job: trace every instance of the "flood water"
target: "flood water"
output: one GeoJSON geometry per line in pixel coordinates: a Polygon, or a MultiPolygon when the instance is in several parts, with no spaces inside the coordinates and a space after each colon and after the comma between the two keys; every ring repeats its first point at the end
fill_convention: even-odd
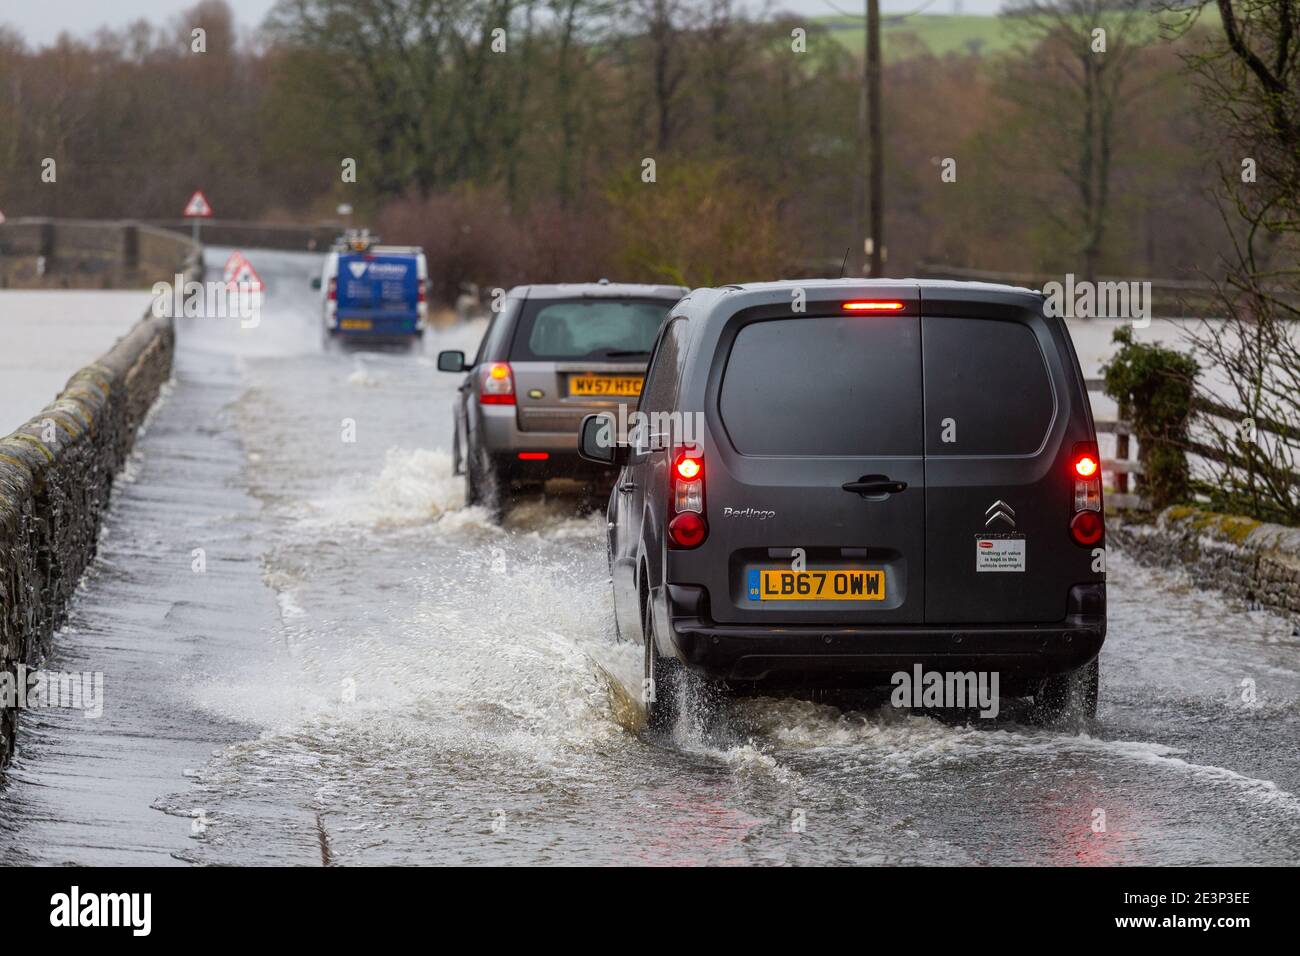
{"type": "MultiPolygon", "coordinates": [[[[730,702],[708,732],[687,726],[667,741],[640,732],[640,647],[615,642],[601,515],[582,515],[564,498],[521,505],[498,527],[482,509],[464,507],[461,479],[450,474],[451,400],[460,377],[435,371],[438,348],[474,349],[482,323],[430,334],[416,351],[324,351],[311,279],[318,256],[263,252],[249,255],[269,288],[259,326],[242,330],[234,320],[180,320],[175,381],[154,413],[117,490],[97,561],[46,666],[105,674],[104,716],[52,710],[24,712],[19,752],[0,791],[0,863],[376,864],[380,863],[737,864],[905,863],[1166,864],[1296,863],[1300,857],[1300,639],[1282,619],[1238,605],[1177,574],[1150,570],[1113,555],[1099,718],[1081,734],[1030,728],[1010,706],[995,720],[960,721],[767,697],[730,702]],[[1256,702],[1243,701],[1243,681],[1254,682],[1256,702]]],[[[217,270],[228,250],[208,251],[217,270]]]]}

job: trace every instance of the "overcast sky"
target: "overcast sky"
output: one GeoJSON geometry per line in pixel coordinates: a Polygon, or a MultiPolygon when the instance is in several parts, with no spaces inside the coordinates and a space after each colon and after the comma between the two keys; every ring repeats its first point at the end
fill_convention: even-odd
{"type": "MultiPolygon", "coordinates": [[[[193,0],[38,0],[31,2],[12,1],[0,8],[0,22],[17,28],[32,46],[49,44],[64,30],[78,37],[88,37],[102,26],[117,28],[142,17],[160,25],[171,21],[178,13],[193,6],[193,0]]],[[[862,0],[775,0],[776,8],[813,15],[834,13],[833,7],[855,11],[862,9],[862,0]]],[[[959,8],[966,13],[992,14],[1001,6],[1002,0],[929,0],[927,12],[950,13],[959,8]]],[[[273,5],[275,0],[226,0],[235,12],[239,29],[258,25],[273,5]]],[[[927,4],[927,0],[882,0],[882,8],[886,13],[911,11],[927,4]]],[[[761,1],[753,0],[755,7],[761,1]]]]}

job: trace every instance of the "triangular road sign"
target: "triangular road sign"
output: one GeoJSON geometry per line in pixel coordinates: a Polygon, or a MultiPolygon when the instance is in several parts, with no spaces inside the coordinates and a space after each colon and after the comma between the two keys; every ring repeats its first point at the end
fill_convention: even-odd
{"type": "Polygon", "coordinates": [[[189,200],[185,208],[184,216],[188,218],[209,218],[213,216],[212,208],[201,190],[196,190],[189,200]]]}
{"type": "Polygon", "coordinates": [[[223,271],[223,281],[229,283],[233,281],[236,274],[239,270],[247,261],[241,251],[236,250],[230,256],[226,262],[223,271]]]}
{"type": "Polygon", "coordinates": [[[260,277],[254,269],[251,263],[244,259],[229,282],[231,288],[245,287],[249,292],[264,292],[264,286],[260,277]]]}

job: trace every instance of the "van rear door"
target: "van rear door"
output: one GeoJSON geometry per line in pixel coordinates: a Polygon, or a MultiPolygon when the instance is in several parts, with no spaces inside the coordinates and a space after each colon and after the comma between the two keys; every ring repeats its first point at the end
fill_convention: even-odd
{"type": "Polygon", "coordinates": [[[789,307],[743,311],[723,329],[719,352],[727,357],[714,382],[707,415],[713,440],[705,447],[704,484],[709,533],[697,565],[694,552],[682,552],[682,570],[672,572],[675,580],[707,580],[714,620],[731,623],[854,625],[921,622],[924,608],[925,483],[922,432],[921,340],[915,288],[901,290],[903,307],[893,312],[848,312],[840,301],[807,304],[807,314],[791,315],[789,307]],[[802,551],[809,576],[795,573],[795,548],[802,551]]]}
{"type": "Polygon", "coordinates": [[[1041,299],[1032,293],[958,288],[923,290],[921,324],[924,362],[926,486],[925,518],[927,591],[924,616],[927,623],[1053,622],[1064,619],[1070,585],[1093,579],[1090,552],[1074,544],[1068,532],[1073,488],[1071,465],[1075,443],[1096,441],[1067,333],[1060,321],[1042,316],[1041,299]]]}
{"type": "Polygon", "coordinates": [[[337,312],[342,329],[383,333],[413,331],[415,321],[420,320],[421,282],[417,255],[408,254],[367,252],[340,254],[338,262],[337,285],[337,312]]]}

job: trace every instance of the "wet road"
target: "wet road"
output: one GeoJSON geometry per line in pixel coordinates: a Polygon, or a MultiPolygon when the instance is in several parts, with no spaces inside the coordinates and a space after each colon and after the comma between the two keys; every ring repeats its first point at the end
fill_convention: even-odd
{"type": "Polygon", "coordinates": [[[450,475],[450,400],[459,377],[435,372],[436,349],[473,347],[482,324],[433,335],[415,353],[322,352],[309,255],[262,252],[250,255],[269,288],[260,326],[247,330],[228,320],[181,320],[175,382],[156,411],[119,488],[97,560],[48,667],[104,672],[106,705],[98,721],[67,710],[26,712],[20,750],[0,797],[0,861],[50,863],[944,863],[1298,863],[1300,854],[1300,641],[1286,622],[1112,555],[1110,636],[1103,654],[1101,714],[1083,736],[1023,727],[1013,706],[994,721],[948,722],[881,709],[856,711],[786,699],[734,701],[708,736],[687,728],[668,743],[638,733],[639,648],[614,643],[600,516],[579,517],[563,500],[521,506],[500,528],[462,501],[461,480],[450,475]],[[1257,701],[1243,702],[1243,681],[1254,681],[1257,701]]]}

